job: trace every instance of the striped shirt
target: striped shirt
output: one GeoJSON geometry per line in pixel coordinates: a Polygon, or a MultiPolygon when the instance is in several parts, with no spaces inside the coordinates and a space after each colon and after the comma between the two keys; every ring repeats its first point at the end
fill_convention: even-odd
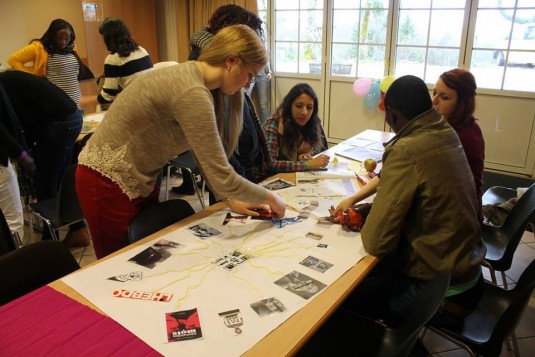
{"type": "Polygon", "coordinates": [[[121,93],[110,107],[105,117],[80,154],[78,163],[96,171],[116,183],[130,199],[149,196],[164,165],[172,158],[190,149],[194,152],[197,163],[203,175],[217,199],[228,197],[258,205],[266,199],[267,191],[263,188],[238,175],[229,163],[220,138],[215,115],[213,98],[196,63],[190,61],[152,71],[149,75],[143,75],[135,80],[121,93]]]}
{"type": "Polygon", "coordinates": [[[72,53],[68,54],[48,54],[47,73],[46,71],[48,80],[60,88],[74,101],[79,109],[81,109],[80,104],[81,92],[78,80],[79,63],[75,56],[72,53]]]}
{"type": "Polygon", "coordinates": [[[105,104],[113,102],[122,89],[123,89],[138,75],[153,69],[153,63],[148,53],[143,47],[139,46],[139,48],[133,52],[127,57],[120,57],[118,53],[108,55],[105,60],[104,71],[105,80],[102,91],[97,98],[100,104],[105,104]]]}

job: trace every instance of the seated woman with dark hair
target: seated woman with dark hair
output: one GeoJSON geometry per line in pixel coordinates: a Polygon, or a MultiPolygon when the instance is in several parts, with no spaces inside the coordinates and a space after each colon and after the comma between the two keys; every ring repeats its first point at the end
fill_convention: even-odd
{"type": "Polygon", "coordinates": [[[330,157],[324,154],[314,156],[327,149],[326,142],[318,115],[318,99],[311,86],[305,83],[301,83],[294,86],[286,96],[275,114],[265,122],[264,128],[271,160],[271,173],[303,171],[325,168],[328,164],[330,157]]]}

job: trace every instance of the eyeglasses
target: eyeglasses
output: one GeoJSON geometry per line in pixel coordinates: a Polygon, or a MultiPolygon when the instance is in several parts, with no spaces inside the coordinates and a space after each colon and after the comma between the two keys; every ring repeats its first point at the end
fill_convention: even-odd
{"type": "MultiPolygon", "coordinates": [[[[248,83],[255,83],[256,81],[256,79],[257,73],[249,72],[248,75],[248,83]]],[[[250,69],[248,65],[246,63],[241,57],[239,54],[238,57],[243,66],[248,71],[250,71],[250,69]]]]}
{"type": "Polygon", "coordinates": [[[248,74],[249,78],[248,83],[255,83],[256,81],[256,74],[252,73],[250,73],[248,74]]]}

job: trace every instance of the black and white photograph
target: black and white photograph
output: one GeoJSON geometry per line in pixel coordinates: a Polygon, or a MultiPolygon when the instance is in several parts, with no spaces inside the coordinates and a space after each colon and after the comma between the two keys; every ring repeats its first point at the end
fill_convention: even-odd
{"type": "Polygon", "coordinates": [[[290,187],[294,186],[293,184],[289,182],[282,179],[276,179],[274,180],[269,182],[264,185],[264,187],[272,191],[274,191],[290,187]]]}
{"type": "Polygon", "coordinates": [[[303,259],[300,263],[300,264],[309,268],[317,271],[323,273],[327,270],[333,266],[334,265],[318,258],[311,256],[306,257],[308,258],[303,259]]]}
{"type": "Polygon", "coordinates": [[[250,304],[251,308],[261,317],[273,314],[273,313],[282,312],[286,310],[285,305],[281,301],[274,297],[270,297],[272,298],[263,299],[259,301],[250,304]]]}
{"type": "Polygon", "coordinates": [[[277,285],[307,300],[315,295],[327,286],[325,284],[306,275],[296,271],[294,271],[274,282],[277,285]]]}
{"type": "Polygon", "coordinates": [[[221,232],[203,223],[199,223],[199,224],[194,225],[187,228],[192,234],[204,240],[221,234],[221,232]]]}
{"type": "Polygon", "coordinates": [[[150,247],[144,250],[138,254],[128,260],[135,263],[146,267],[151,269],[171,256],[172,254],[170,250],[184,247],[182,244],[164,239],[160,239],[150,247]]]}
{"type": "Polygon", "coordinates": [[[318,233],[313,232],[309,232],[305,235],[308,239],[309,238],[316,240],[321,240],[323,237],[323,235],[318,233]]]}

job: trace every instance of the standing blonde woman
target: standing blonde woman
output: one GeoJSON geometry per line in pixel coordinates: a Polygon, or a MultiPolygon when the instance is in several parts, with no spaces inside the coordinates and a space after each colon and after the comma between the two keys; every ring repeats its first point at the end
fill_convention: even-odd
{"type": "Polygon", "coordinates": [[[216,197],[225,199],[230,208],[236,212],[255,216],[260,214],[252,210],[259,208],[273,212],[275,217],[283,217],[286,206],[279,196],[239,176],[229,164],[228,157],[235,151],[242,125],[243,99],[242,90],[266,64],[268,57],[263,45],[257,34],[245,25],[237,25],[222,29],[204,49],[198,61],[191,61],[150,72],[134,81],[119,95],[107,113],[106,117],[80,154],[76,182],[80,202],[90,229],[97,258],[101,258],[123,247],[128,244],[127,228],[131,218],[143,207],[158,203],[156,181],[161,169],[170,159],[187,150],[191,149],[203,174],[216,197]],[[225,119],[225,112],[231,113],[225,119]]]}

